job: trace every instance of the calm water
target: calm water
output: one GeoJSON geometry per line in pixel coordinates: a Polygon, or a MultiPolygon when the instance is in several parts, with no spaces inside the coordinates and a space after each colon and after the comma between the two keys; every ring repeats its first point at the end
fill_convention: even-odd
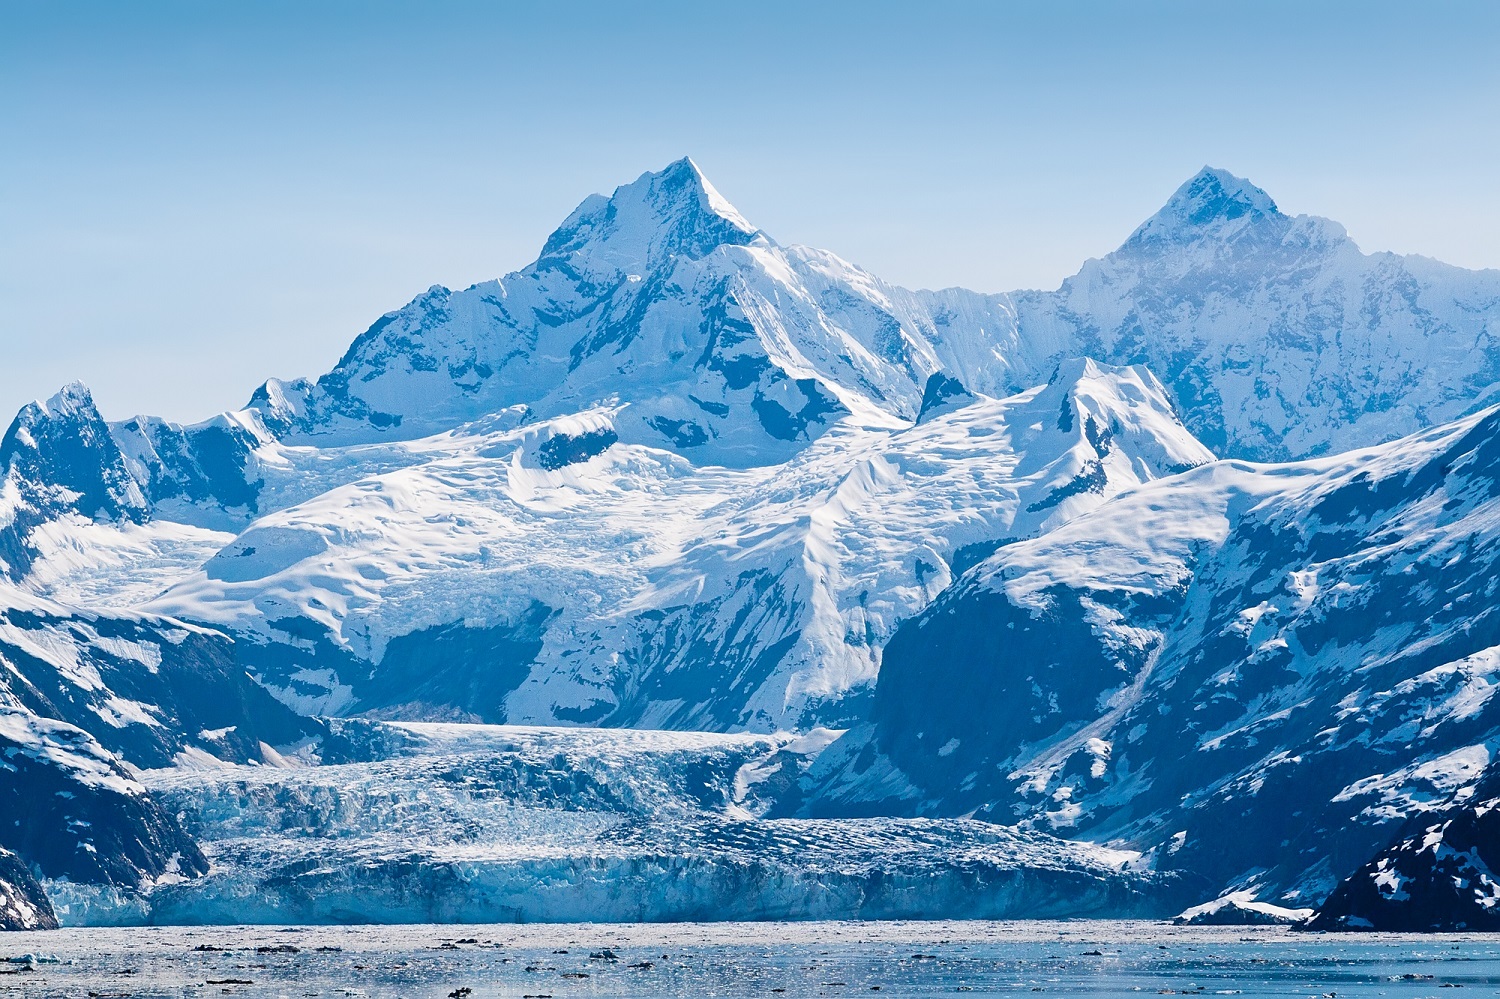
{"type": "Polygon", "coordinates": [[[1309,997],[1410,996],[1500,995],[1500,940],[1476,936],[1309,935],[1273,928],[1182,929],[1140,922],[1076,921],[1063,923],[1007,922],[338,927],[253,927],[70,929],[49,934],[0,934],[0,996],[273,996],[550,997],[755,996],[964,996],[1043,992],[1071,996],[1133,996],[1141,993],[1309,997]]]}

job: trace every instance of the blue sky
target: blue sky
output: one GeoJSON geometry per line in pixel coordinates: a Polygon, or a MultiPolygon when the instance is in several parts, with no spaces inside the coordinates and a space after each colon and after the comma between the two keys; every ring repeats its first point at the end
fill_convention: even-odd
{"type": "Polygon", "coordinates": [[[322,373],[367,324],[435,282],[459,287],[524,266],[576,202],[689,153],[740,211],[779,240],[826,247],[900,284],[1004,290],[1057,284],[1086,258],[1107,252],[1205,162],[1251,178],[1288,210],[1338,218],[1366,250],[1415,251],[1469,267],[1500,267],[1500,3],[859,3],[84,3],[0,1],[0,409],[6,413],[74,378],[88,382],[109,418],[147,411],[189,421],[241,404],[264,377],[322,373]]]}

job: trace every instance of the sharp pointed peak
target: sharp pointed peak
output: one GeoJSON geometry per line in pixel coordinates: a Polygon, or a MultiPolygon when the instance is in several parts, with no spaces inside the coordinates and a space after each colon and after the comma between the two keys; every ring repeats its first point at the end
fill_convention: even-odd
{"type": "Polygon", "coordinates": [[[656,205],[708,212],[725,219],[748,233],[758,232],[713,185],[698,165],[690,157],[684,156],[658,171],[646,171],[634,183],[618,187],[610,201],[616,201],[637,193],[648,198],[656,205]]]}
{"type": "Polygon", "coordinates": [[[8,461],[18,446],[35,448],[37,433],[45,436],[59,433],[74,437],[85,427],[104,427],[104,422],[96,407],[89,390],[82,382],[75,381],[67,384],[45,401],[38,399],[24,405],[16,414],[0,443],[0,461],[8,461]]]}
{"type": "Polygon", "coordinates": [[[765,237],[718,192],[691,158],[683,157],[656,171],[647,171],[632,182],[617,187],[609,197],[593,195],[583,201],[546,243],[541,260],[582,254],[592,258],[600,258],[615,268],[650,267],[675,254],[699,258],[721,245],[745,245],[765,237]]]}
{"type": "Polygon", "coordinates": [[[32,404],[44,415],[51,417],[96,410],[90,389],[82,382],[74,380],[65,385],[45,401],[38,401],[32,404]]]}
{"type": "Polygon", "coordinates": [[[1248,180],[1218,168],[1204,166],[1178,188],[1160,210],[1138,228],[1125,243],[1126,247],[1170,239],[1177,240],[1217,231],[1226,226],[1238,227],[1268,218],[1286,219],[1268,193],[1248,180]]]}
{"type": "Polygon", "coordinates": [[[648,171],[641,177],[653,176],[664,177],[670,175],[690,176],[703,184],[707,184],[707,179],[702,170],[690,156],[684,155],[668,164],[659,171],[654,172],[648,171]]]}
{"type": "Polygon", "coordinates": [[[1178,207],[1192,212],[1227,213],[1229,218],[1250,212],[1269,214],[1279,212],[1275,202],[1268,193],[1247,179],[1218,168],[1205,165],[1182,185],[1169,200],[1167,207],[1178,207]]]}

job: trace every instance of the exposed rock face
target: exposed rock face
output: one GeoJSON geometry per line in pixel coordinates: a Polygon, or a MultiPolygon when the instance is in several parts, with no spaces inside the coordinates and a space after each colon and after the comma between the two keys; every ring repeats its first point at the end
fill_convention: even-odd
{"type": "Polygon", "coordinates": [[[0,573],[18,580],[30,569],[35,553],[29,537],[31,530],[69,514],[88,519],[140,522],[148,517],[148,502],[135,481],[125,469],[121,450],[98,412],[86,387],[73,383],[44,403],[32,403],[21,410],[0,442],[0,541],[0,573]]]}
{"type": "Polygon", "coordinates": [[[14,709],[0,710],[0,815],[21,816],[26,820],[0,824],[0,847],[10,850],[50,878],[135,888],[169,873],[191,876],[207,872],[207,862],[195,843],[118,760],[81,729],[14,709]]]}
{"type": "Polygon", "coordinates": [[[244,674],[226,637],[173,622],[141,617],[76,616],[53,604],[0,588],[0,816],[0,847],[15,853],[18,875],[0,871],[0,893],[14,922],[41,928],[53,923],[53,913],[30,871],[47,878],[138,892],[163,878],[189,878],[204,873],[208,866],[196,843],[136,779],[132,764],[157,768],[178,762],[259,761],[268,756],[267,745],[286,745],[313,740],[324,730],[321,723],[297,716],[244,674]]]}
{"type": "Polygon", "coordinates": [[[22,861],[13,853],[0,848],[0,930],[32,930],[57,928],[57,922],[51,906],[42,888],[22,861]]]}
{"type": "Polygon", "coordinates": [[[1401,932],[1500,930],[1500,811],[1500,770],[1492,769],[1476,786],[1463,788],[1449,807],[1412,818],[1392,842],[1337,886],[1309,925],[1314,930],[1371,930],[1401,932]]]}
{"type": "Polygon", "coordinates": [[[323,729],[318,721],[298,716],[251,679],[240,666],[232,643],[222,635],[164,620],[70,616],[56,606],[0,609],[0,697],[38,716],[65,722],[91,733],[105,748],[141,767],[169,766],[185,750],[199,751],[230,762],[261,760],[263,745],[287,745],[318,736],[323,729]]]}

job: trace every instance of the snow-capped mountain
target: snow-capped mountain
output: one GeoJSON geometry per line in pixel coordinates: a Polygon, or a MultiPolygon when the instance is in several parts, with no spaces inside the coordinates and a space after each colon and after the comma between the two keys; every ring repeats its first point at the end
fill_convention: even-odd
{"type": "MultiPolygon", "coordinates": [[[[1143,364],[1162,376],[1189,429],[1218,454],[1264,458],[1307,455],[1378,443],[1479,408],[1498,376],[1494,326],[1500,311],[1500,272],[1469,272],[1417,258],[1362,254],[1334,222],[1280,213],[1266,193],[1221,171],[1202,170],[1113,254],[1090,262],[1058,291],[984,295],[965,291],[911,292],[890,285],[827,252],[779,245],[733,210],[688,159],[579,205],[527,269],[462,291],[433,288],[360,335],[334,370],[314,381],[266,382],[247,409],[185,428],[145,416],[105,426],[78,386],[21,414],[9,436],[5,461],[21,488],[0,495],[0,552],[14,577],[35,559],[23,539],[65,512],[104,521],[163,521],[227,533],[328,487],[332,464],[353,480],[364,470],[342,450],[332,463],[316,456],[334,446],[406,443],[476,422],[503,429],[609,407],[612,425],[599,434],[676,452],[699,466],[760,467],[785,461],[840,421],[895,429],[918,417],[934,374],[969,391],[1001,399],[1042,383],[1067,358],[1089,356],[1113,364],[1143,364]],[[38,422],[61,428],[51,438],[27,429],[38,422]],[[62,488],[75,498],[35,496],[62,488]]],[[[399,448],[363,456],[378,463],[404,460],[399,448]]]]}
{"type": "Polygon", "coordinates": [[[905,291],[823,251],[779,244],[736,211],[687,159],[581,204],[524,270],[456,292],[437,286],[373,324],[321,378],[266,382],[246,407],[186,427],[147,416],[107,423],[81,385],[25,408],[0,442],[0,705],[4,715],[0,795],[67,794],[0,841],[0,919],[45,924],[48,900],[4,863],[8,847],[73,918],[99,901],[60,886],[59,876],[132,890],[200,872],[203,858],[137,780],[132,767],[175,768],[152,783],[180,795],[184,767],[313,762],[331,746],[323,716],[757,731],[855,725],[802,776],[777,780],[780,813],[965,816],[1024,826],[1016,843],[1071,836],[1083,871],[1090,839],[1126,844],[1141,863],[1239,890],[1313,901],[1386,844],[1397,825],[1468,787],[1489,761],[1494,479],[1500,275],[1359,250],[1335,222],[1286,214],[1250,182],[1205,168],[1118,248],[1051,292],[905,291]],[[1370,444],[1374,449],[1273,467],[1212,459],[1319,457],[1370,444]],[[78,866],[104,843],[110,862],[78,866]]]}
{"type": "MultiPolygon", "coordinates": [[[[987,546],[1044,531],[1103,494],[1207,457],[1197,444],[1136,466],[1117,455],[1108,486],[1077,427],[1073,441],[1012,446],[1013,432],[936,449],[966,465],[1009,460],[1023,474],[1072,454],[1057,470],[1083,497],[1044,517],[998,492],[969,489],[932,465],[898,476],[922,503],[890,512],[893,549],[863,544],[887,526],[857,528],[861,543],[832,558],[904,567],[898,572],[827,564],[812,514],[841,479],[872,478],[865,503],[883,501],[881,440],[920,449],[957,430],[954,413],[971,399],[1018,397],[1054,375],[1078,347],[1145,359],[1173,375],[1166,403],[1234,451],[1272,452],[1265,419],[1224,430],[1222,401],[1267,395],[1242,380],[1246,330],[1309,324],[1300,310],[1369,269],[1360,294],[1388,295],[1379,274],[1395,274],[1425,315],[1459,317],[1414,327],[1400,309],[1348,306],[1374,324],[1335,338],[1353,351],[1397,344],[1377,372],[1434,377],[1418,356],[1461,334],[1486,351],[1492,275],[1448,270],[1425,284],[1413,276],[1425,263],[1362,256],[1331,222],[1283,216],[1263,192],[1220,171],[1203,171],[1116,251],[1050,296],[901,291],[822,251],[781,247],[730,207],[688,159],[580,205],[526,270],[457,293],[435,288],[359,336],[334,371],[313,382],[267,382],[247,410],[185,428],[142,417],[107,427],[77,387],[19,420],[12,436],[38,439],[32,459],[9,459],[22,501],[7,533],[8,559],[37,591],[66,601],[125,607],[176,585],[155,607],[253,634],[246,662],[291,703],[308,710],[372,709],[423,717],[764,727],[845,718],[839,703],[874,677],[884,637],[987,546]],[[406,680],[439,647],[500,663],[487,682],[406,680]],[[45,442],[71,440],[85,424],[96,446],[78,456],[45,442]],[[425,502],[470,509],[464,523],[433,520],[425,502]],[[755,484],[799,498],[755,505],[755,484]],[[924,475],[948,479],[954,491],[928,497],[924,475]],[[1081,309],[1082,288],[1114,296],[1081,309]],[[1151,337],[1121,327],[1150,315],[1151,337]],[[551,510],[526,499],[539,482],[551,510]],[[511,451],[525,474],[500,471],[511,451]],[[70,499],[30,498],[63,487],[70,499]],[[1463,307],[1433,304],[1450,292],[1463,307]]],[[[1449,385],[1445,402],[1420,410],[1310,405],[1297,426],[1324,428],[1299,451],[1382,435],[1474,402],[1449,385]]],[[[1313,341],[1256,347],[1257,378],[1331,385],[1332,374],[1295,373],[1322,349],[1313,341]]],[[[1375,375],[1360,375],[1374,400],[1395,398],[1375,375]]],[[[1348,356],[1334,363],[1341,378],[1357,368],[1348,356]]]]}
{"type": "Polygon", "coordinates": [[[312,383],[268,381],[250,405],[287,442],[330,443],[420,437],[515,408],[545,420],[608,404],[620,406],[618,430],[626,440],[691,453],[698,462],[743,467],[783,460],[844,415],[890,425],[915,415],[925,379],[940,366],[934,357],[913,354],[896,323],[880,343],[833,322],[799,279],[791,258],[729,206],[688,159],[603,196],[589,197],[547,241],[538,260],[523,271],[455,293],[439,286],[378,321],[356,340],[333,371],[312,383]]]}
{"type": "Polygon", "coordinates": [[[44,403],[31,403],[21,410],[0,442],[0,552],[0,573],[19,580],[29,572],[37,554],[30,535],[39,528],[58,519],[72,518],[82,522],[138,523],[149,517],[148,501],[136,481],[126,472],[118,444],[99,415],[85,387],[73,383],[44,403]]]}
{"type": "Polygon", "coordinates": [[[1345,873],[1364,861],[1411,815],[1440,805],[1483,773],[1500,732],[1500,709],[1491,700],[1500,634],[1495,591],[1500,543],[1500,410],[1493,409],[1394,443],[1329,459],[1267,467],[1223,460],[1134,489],[1035,540],[1009,545],[967,574],[888,642],[869,723],[854,730],[819,759],[810,814],[982,814],[1154,851],[1161,866],[1195,871],[1224,886],[1257,887],[1294,902],[1319,901],[1345,873]]]}
{"type": "Polygon", "coordinates": [[[1119,249],[1099,260],[1090,260],[1056,292],[1017,292],[1012,298],[1022,339],[1041,352],[1091,355],[1115,363],[1145,363],[1171,387],[1187,424],[1207,446],[1225,456],[1278,460],[1344,451],[1390,440],[1457,417],[1496,400],[1500,374],[1500,270],[1468,271],[1422,257],[1362,253],[1338,223],[1316,217],[1284,215],[1264,191],[1223,171],[1206,168],[1179,189],[1163,209],[1137,229],[1119,249]]]}
{"type": "Polygon", "coordinates": [[[606,401],[626,402],[626,440],[671,448],[702,462],[741,466],[782,459],[846,412],[865,420],[912,418],[930,375],[940,372],[981,393],[1003,397],[1038,383],[1066,357],[1089,356],[1114,364],[1145,364],[1164,378],[1192,431],[1218,454],[1264,459],[1301,457],[1379,443],[1463,415],[1493,397],[1500,367],[1500,271],[1469,272],[1420,257],[1362,253],[1337,222],[1283,214],[1264,191],[1221,170],[1201,170],[1113,253],[1088,263],[1056,291],[985,295],[965,291],[911,292],[893,287],[826,252],[778,245],[729,206],[688,159],[579,206],[526,270],[456,293],[437,286],[361,334],[335,369],[315,382],[268,382],[251,403],[289,441],[412,438],[516,406],[549,418],[606,401]]]}

